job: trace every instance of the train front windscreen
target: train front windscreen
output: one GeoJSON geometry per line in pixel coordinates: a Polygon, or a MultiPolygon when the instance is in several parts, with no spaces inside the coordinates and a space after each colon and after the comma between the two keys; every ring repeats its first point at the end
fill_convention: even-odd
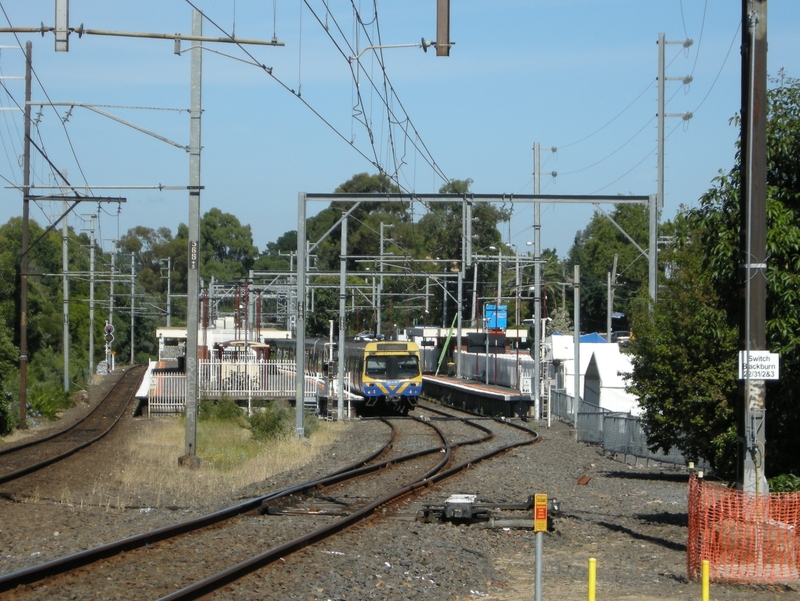
{"type": "Polygon", "coordinates": [[[370,356],[366,358],[365,373],[368,377],[379,380],[391,380],[411,378],[420,375],[418,358],[410,354],[409,356],[370,356]]]}

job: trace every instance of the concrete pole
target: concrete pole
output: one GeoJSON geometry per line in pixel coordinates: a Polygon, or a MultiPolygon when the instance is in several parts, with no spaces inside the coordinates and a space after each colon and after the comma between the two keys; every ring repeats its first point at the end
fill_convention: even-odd
{"type": "MultiPolygon", "coordinates": [[[[340,276],[339,313],[339,338],[338,347],[339,351],[338,362],[338,406],[337,417],[340,422],[343,418],[344,394],[345,350],[346,324],[345,320],[346,298],[346,271],[347,251],[348,221],[345,215],[342,221],[341,226],[340,276]]],[[[381,224],[381,239],[382,237],[382,229],[383,224],[381,224]]]]}
{"type": "Polygon", "coordinates": [[[578,440],[578,424],[580,397],[580,265],[574,265],[574,280],[573,284],[574,290],[574,332],[573,336],[574,354],[574,401],[573,405],[575,433],[575,439],[578,440]]]}
{"type": "MultiPolygon", "coordinates": [[[[541,416],[541,307],[541,292],[542,288],[541,277],[541,226],[540,203],[535,201],[534,206],[534,318],[534,339],[533,343],[534,375],[533,383],[534,419],[539,420],[541,416]]],[[[534,194],[541,194],[541,189],[540,145],[537,141],[534,145],[534,194]]]]}
{"type": "Polygon", "coordinates": [[[32,53],[32,42],[26,42],[26,60],[25,93],[26,101],[24,111],[24,131],[23,176],[23,207],[21,241],[20,278],[20,340],[19,351],[20,393],[19,391],[20,413],[19,427],[23,429],[27,428],[26,412],[27,394],[27,335],[28,261],[29,223],[30,163],[31,119],[32,53]]]}
{"type": "Polygon", "coordinates": [[[649,241],[648,252],[649,266],[648,289],[652,308],[657,303],[658,257],[657,241],[658,235],[659,213],[664,203],[664,159],[665,123],[665,34],[661,32],[658,36],[658,77],[657,140],[657,194],[651,198],[649,205],[649,241]]]}
{"type": "Polygon", "coordinates": [[[168,257],[168,264],[167,287],[167,316],[166,323],[167,327],[171,327],[171,257],[168,257]]]}
{"type": "Polygon", "coordinates": [[[135,257],[132,252],[131,257],[130,291],[130,364],[132,367],[135,363],[135,347],[134,343],[135,323],[135,257]]]}
{"type": "MultiPolygon", "coordinates": [[[[114,294],[115,263],[116,249],[116,240],[112,240],[112,245],[110,265],[109,305],[109,311],[108,324],[113,326],[114,294]]],[[[111,343],[108,343],[107,346],[110,356],[108,360],[111,371],[114,371],[114,356],[111,351],[111,343]]]]}
{"type": "Polygon", "coordinates": [[[472,303],[471,326],[473,328],[477,328],[477,317],[478,319],[477,310],[477,282],[478,262],[476,261],[473,265],[473,286],[472,303]]]}
{"type": "Polygon", "coordinates": [[[297,287],[297,304],[295,344],[296,366],[296,392],[295,401],[296,405],[295,422],[296,435],[301,439],[304,435],[305,361],[305,316],[306,266],[305,256],[306,250],[306,196],[301,191],[298,195],[297,252],[298,256],[296,289],[297,287]]]}
{"type": "Polygon", "coordinates": [[[94,374],[94,335],[95,303],[94,293],[95,291],[95,224],[96,214],[90,215],[90,285],[89,308],[89,373],[90,381],[94,374]]]}
{"type": "Polygon", "coordinates": [[[441,283],[443,292],[443,313],[442,328],[446,330],[448,326],[447,321],[447,280],[448,279],[444,278],[441,283]]]}
{"type": "MultiPolygon", "coordinates": [[[[199,245],[200,223],[201,127],[202,105],[202,44],[198,41],[194,41],[191,49],[190,100],[189,180],[187,304],[187,344],[185,353],[186,359],[186,404],[185,457],[194,460],[187,463],[196,465],[197,442],[196,435],[197,408],[199,388],[197,375],[198,369],[199,285],[199,266],[200,250],[199,245]]],[[[192,13],[192,36],[202,36],[202,14],[194,9],[192,13]]]]}
{"type": "Polygon", "coordinates": [[[607,328],[607,343],[612,343],[612,322],[613,314],[614,292],[614,284],[616,277],[616,272],[618,259],[618,255],[616,253],[614,256],[613,266],[608,264],[607,275],[607,318],[606,322],[607,328]]]}
{"type": "MultiPolygon", "coordinates": [[[[767,114],[767,0],[755,1],[742,0],[742,150],[740,210],[740,244],[741,252],[739,256],[740,322],[739,350],[749,365],[751,352],[767,351],[766,323],[767,288],[766,283],[767,254],[766,250],[767,114]]],[[[765,380],[747,377],[740,383],[741,405],[738,414],[738,432],[740,439],[741,488],[746,492],[757,495],[767,494],[769,490],[765,475],[765,452],[766,389],[765,380]]]]}
{"type": "Polygon", "coordinates": [[[381,312],[381,296],[383,289],[384,279],[383,281],[384,263],[383,259],[384,253],[384,244],[385,240],[384,235],[384,229],[394,227],[393,224],[386,224],[382,222],[380,224],[380,237],[379,260],[379,273],[380,271],[377,301],[377,317],[376,334],[381,334],[381,323],[382,319],[381,312]]]}
{"type": "Polygon", "coordinates": [[[462,317],[463,295],[463,261],[458,273],[457,316],[457,327],[456,350],[453,354],[456,364],[456,376],[460,378],[461,376],[460,356],[462,345],[462,317]]]}
{"type": "Polygon", "coordinates": [[[63,374],[63,387],[65,392],[69,392],[70,386],[69,352],[70,344],[69,315],[69,283],[68,274],[69,270],[68,257],[68,230],[67,205],[67,201],[62,201],[62,211],[65,215],[62,224],[62,285],[63,315],[62,336],[64,373],[63,374]]]}

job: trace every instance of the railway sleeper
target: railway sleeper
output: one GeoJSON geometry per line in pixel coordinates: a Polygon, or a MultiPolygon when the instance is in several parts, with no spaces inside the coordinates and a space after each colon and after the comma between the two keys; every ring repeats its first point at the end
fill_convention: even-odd
{"type": "Polygon", "coordinates": [[[291,496],[274,501],[264,501],[261,506],[260,510],[260,514],[265,515],[329,515],[340,516],[347,515],[351,512],[348,510],[349,504],[339,501],[334,498],[325,496],[291,496]]]}

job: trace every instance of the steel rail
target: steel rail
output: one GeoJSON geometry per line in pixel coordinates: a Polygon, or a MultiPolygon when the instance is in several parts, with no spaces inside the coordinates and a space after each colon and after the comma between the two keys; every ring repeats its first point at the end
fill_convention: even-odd
{"type": "MultiPolygon", "coordinates": [[[[44,437],[22,443],[6,448],[0,449],[0,456],[31,446],[41,443],[71,431],[92,415],[101,406],[103,402],[115,389],[116,384],[112,389],[108,391],[101,401],[88,413],[72,425],[64,429],[44,437]]],[[[120,380],[117,385],[121,383],[123,379],[127,378],[131,372],[142,366],[136,366],[127,371],[120,380]]]]}
{"type": "MultiPolygon", "coordinates": [[[[9,473],[0,476],[0,484],[13,480],[41,469],[64,459],[96,442],[106,436],[118,423],[134,396],[135,388],[128,392],[129,397],[124,403],[122,409],[106,429],[96,436],[52,457],[9,473]]],[[[128,371],[118,383],[106,394],[101,402],[88,414],[71,427],[52,435],[26,443],[21,444],[6,450],[1,454],[9,454],[29,447],[47,442],[51,442],[58,437],[70,433],[103,406],[112,393],[119,392],[118,387],[130,385],[129,379],[134,371],[143,371],[143,366],[137,366],[128,371]]]]}
{"type": "MultiPolygon", "coordinates": [[[[158,599],[158,601],[184,601],[201,598],[283,557],[336,534],[373,513],[377,508],[397,500],[417,490],[461,472],[484,460],[516,447],[540,441],[538,434],[524,427],[520,427],[532,435],[530,439],[502,446],[443,471],[440,470],[449,462],[449,446],[445,458],[424,476],[389,493],[345,517],[333,523],[280,545],[204,579],[158,599]]],[[[469,424],[481,429],[488,429],[476,424],[469,424]]],[[[497,423],[506,423],[499,419],[497,423]]]]}
{"type": "MultiPolygon", "coordinates": [[[[387,419],[381,419],[390,427],[390,434],[383,446],[368,456],[324,476],[279,490],[212,513],[175,524],[115,541],[21,570],[0,576],[0,592],[12,589],[20,585],[29,584],[126,552],[205,528],[237,517],[259,509],[264,504],[292,494],[301,494],[315,488],[362,476],[379,470],[391,465],[415,459],[425,454],[439,453],[442,449],[442,445],[421,451],[369,465],[363,465],[376,459],[392,447],[396,434],[394,426],[387,419]]],[[[445,436],[435,425],[418,420],[436,431],[443,445],[447,445],[445,436]]],[[[448,451],[445,455],[449,459],[450,455],[448,451]]]]}

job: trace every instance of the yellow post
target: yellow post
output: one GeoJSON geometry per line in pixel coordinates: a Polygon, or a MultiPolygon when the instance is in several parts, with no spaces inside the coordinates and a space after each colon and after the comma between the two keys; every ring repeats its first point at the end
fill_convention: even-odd
{"type": "Polygon", "coordinates": [[[709,601],[709,560],[702,560],[702,601],[709,601]]]}
{"type": "Polygon", "coordinates": [[[589,558],[588,573],[588,601],[595,601],[596,577],[596,558],[589,558]]]}

